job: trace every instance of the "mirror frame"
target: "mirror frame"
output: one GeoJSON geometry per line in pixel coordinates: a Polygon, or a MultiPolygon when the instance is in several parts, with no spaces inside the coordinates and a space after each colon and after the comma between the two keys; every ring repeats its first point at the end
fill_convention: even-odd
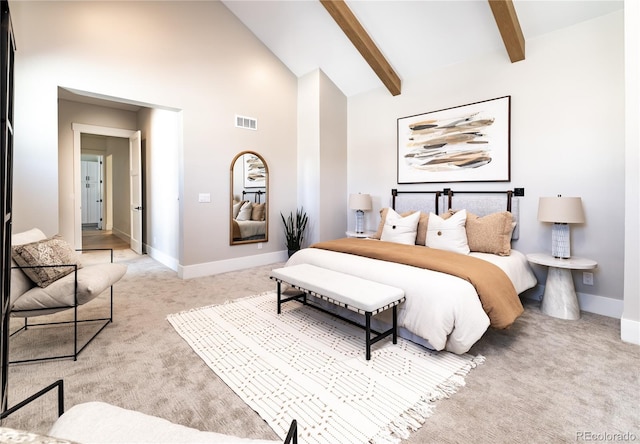
{"type": "Polygon", "coordinates": [[[268,166],[264,158],[257,152],[249,150],[245,150],[237,154],[232,160],[230,166],[230,184],[229,213],[229,242],[230,246],[237,245],[266,242],[268,241],[269,229],[269,171],[268,166]],[[250,154],[259,158],[262,162],[264,166],[266,175],[264,188],[265,202],[265,235],[263,239],[239,240],[234,240],[233,235],[233,217],[234,183],[234,168],[237,161],[242,158],[246,154],[250,154]]]}

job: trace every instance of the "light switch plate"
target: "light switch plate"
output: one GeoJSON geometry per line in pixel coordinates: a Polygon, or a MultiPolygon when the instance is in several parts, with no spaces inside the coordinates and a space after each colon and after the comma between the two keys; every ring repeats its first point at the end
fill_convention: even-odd
{"type": "Polygon", "coordinates": [[[198,198],[198,202],[203,203],[210,203],[211,201],[211,197],[210,193],[199,193],[198,198]]]}

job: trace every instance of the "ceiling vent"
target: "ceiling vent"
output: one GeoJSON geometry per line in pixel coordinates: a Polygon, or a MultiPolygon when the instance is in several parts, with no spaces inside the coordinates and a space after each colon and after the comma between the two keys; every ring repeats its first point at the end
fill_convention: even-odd
{"type": "Polygon", "coordinates": [[[257,130],[257,119],[249,117],[247,117],[236,115],[235,124],[236,127],[241,128],[253,130],[257,130]]]}

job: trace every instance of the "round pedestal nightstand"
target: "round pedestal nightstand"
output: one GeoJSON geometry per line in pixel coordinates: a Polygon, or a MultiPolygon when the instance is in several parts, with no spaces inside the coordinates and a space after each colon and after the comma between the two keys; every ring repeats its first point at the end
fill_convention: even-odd
{"type": "Polygon", "coordinates": [[[537,253],[527,255],[527,260],[532,263],[549,267],[545,287],[542,303],[541,310],[544,314],[563,319],[575,320],[580,318],[580,309],[573,281],[571,270],[587,270],[597,268],[597,262],[589,259],[573,257],[566,259],[559,259],[547,254],[537,253]]]}

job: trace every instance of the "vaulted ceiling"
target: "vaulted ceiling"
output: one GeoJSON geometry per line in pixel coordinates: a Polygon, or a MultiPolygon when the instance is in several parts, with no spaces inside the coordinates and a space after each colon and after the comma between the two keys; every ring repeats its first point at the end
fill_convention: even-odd
{"type": "Polygon", "coordinates": [[[392,95],[401,94],[402,79],[426,76],[434,70],[495,51],[503,51],[505,63],[515,63],[526,58],[526,40],[624,8],[622,0],[275,0],[221,0],[296,76],[302,76],[319,68],[331,79],[347,97],[385,85],[392,95]]]}

